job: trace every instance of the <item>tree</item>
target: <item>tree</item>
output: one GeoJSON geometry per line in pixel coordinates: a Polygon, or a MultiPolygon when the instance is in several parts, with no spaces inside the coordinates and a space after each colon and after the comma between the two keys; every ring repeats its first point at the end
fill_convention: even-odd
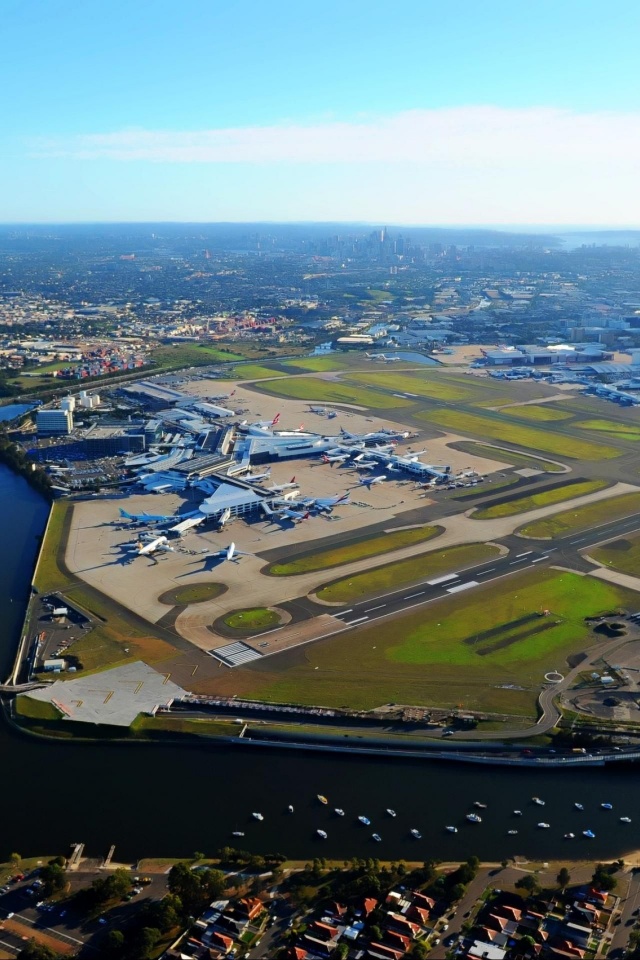
{"type": "Polygon", "coordinates": [[[149,957],[157,943],[161,938],[161,932],[157,928],[147,927],[143,927],[139,932],[136,938],[136,952],[138,956],[144,960],[149,957]]]}
{"type": "Polygon", "coordinates": [[[178,925],[181,916],[183,912],[183,906],[181,900],[174,895],[169,894],[161,900],[152,902],[145,908],[143,918],[145,926],[156,927],[163,933],[165,933],[178,925]]]}
{"type": "Polygon", "coordinates": [[[11,853],[10,859],[14,869],[19,869],[21,862],[22,858],[20,854],[16,852],[11,853]]]}
{"type": "Polygon", "coordinates": [[[61,960],[61,955],[51,949],[47,946],[38,943],[34,940],[30,940],[28,944],[22,949],[18,955],[18,960],[61,960]]]}
{"type": "Polygon", "coordinates": [[[571,878],[569,871],[566,867],[562,867],[559,872],[557,876],[557,881],[560,888],[564,891],[570,882],[571,878]]]}
{"type": "Polygon", "coordinates": [[[54,893],[64,889],[66,882],[66,876],[62,867],[53,861],[40,869],[40,878],[43,882],[43,892],[46,897],[50,896],[54,893]]]}
{"type": "Polygon", "coordinates": [[[378,925],[372,925],[370,928],[370,934],[373,941],[377,942],[381,940],[383,935],[381,929],[378,925]]]}
{"type": "Polygon", "coordinates": [[[194,862],[197,862],[201,861],[205,859],[205,855],[204,853],[199,851],[195,851],[192,858],[194,862]]]}
{"type": "Polygon", "coordinates": [[[516,888],[524,890],[530,895],[536,895],[540,890],[540,885],[536,877],[532,874],[526,874],[515,883],[516,888]]]}
{"type": "Polygon", "coordinates": [[[411,955],[419,960],[425,960],[428,955],[429,951],[426,945],[420,942],[416,942],[413,947],[411,955]]]}
{"type": "Polygon", "coordinates": [[[596,866],[592,879],[593,886],[600,890],[608,892],[614,890],[617,885],[617,881],[611,872],[611,868],[601,863],[596,866]]]}
{"type": "Polygon", "coordinates": [[[105,945],[105,951],[109,956],[113,956],[115,958],[120,958],[123,956],[125,939],[124,934],[118,930],[110,930],[106,938],[105,945]]]}

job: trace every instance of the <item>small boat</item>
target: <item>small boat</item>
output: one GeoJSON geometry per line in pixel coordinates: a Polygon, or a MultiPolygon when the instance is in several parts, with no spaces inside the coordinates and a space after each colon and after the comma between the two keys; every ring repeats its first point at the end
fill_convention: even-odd
{"type": "Polygon", "coordinates": [[[325,796],[318,794],[317,797],[318,801],[323,804],[326,805],[328,804],[328,800],[325,796]]]}
{"type": "Polygon", "coordinates": [[[479,809],[487,809],[487,804],[483,803],[479,801],[474,801],[473,806],[479,809]]]}
{"type": "Polygon", "coordinates": [[[564,834],[564,839],[573,839],[575,838],[575,834],[571,832],[564,834]]]}
{"type": "Polygon", "coordinates": [[[533,803],[541,806],[545,805],[545,801],[537,797],[532,797],[532,801],[533,803]]]}
{"type": "Polygon", "coordinates": [[[416,839],[422,839],[422,835],[421,834],[416,828],[412,828],[410,831],[411,835],[416,839]]]}
{"type": "Polygon", "coordinates": [[[548,829],[550,826],[550,824],[545,822],[539,822],[537,825],[538,828],[543,829],[548,829]]]}
{"type": "Polygon", "coordinates": [[[364,825],[370,825],[371,821],[366,817],[362,815],[358,815],[358,820],[364,825]]]}
{"type": "Polygon", "coordinates": [[[516,816],[522,816],[522,811],[520,810],[513,810],[513,815],[516,816]]]}
{"type": "Polygon", "coordinates": [[[397,816],[396,811],[390,808],[386,808],[386,813],[390,816],[394,818],[397,816]]]}
{"type": "Polygon", "coordinates": [[[629,817],[623,816],[625,817],[620,817],[620,822],[627,823],[631,823],[632,821],[630,817],[629,817]]]}
{"type": "Polygon", "coordinates": [[[317,832],[316,830],[318,836],[323,839],[327,839],[328,834],[327,833],[327,832],[321,829],[317,829],[317,832]]]}
{"type": "Polygon", "coordinates": [[[294,811],[294,806],[290,804],[287,809],[290,814],[292,814],[294,811]]]}
{"type": "Polygon", "coordinates": [[[601,808],[604,810],[611,810],[613,809],[613,805],[611,803],[605,802],[600,804],[601,808]]]}
{"type": "Polygon", "coordinates": [[[513,829],[508,831],[508,835],[516,835],[518,834],[518,830],[513,829]]]}
{"type": "Polygon", "coordinates": [[[583,832],[583,836],[587,838],[591,839],[595,838],[595,834],[592,830],[588,829],[584,831],[583,832]]]}
{"type": "Polygon", "coordinates": [[[259,812],[253,812],[252,815],[253,818],[259,821],[263,821],[264,819],[263,815],[259,812]]]}
{"type": "Polygon", "coordinates": [[[582,811],[584,810],[584,805],[578,802],[575,802],[574,805],[575,809],[582,811]]]}
{"type": "Polygon", "coordinates": [[[457,827],[456,827],[452,825],[448,825],[444,828],[449,832],[452,833],[457,833],[458,831],[457,827]]]}
{"type": "Polygon", "coordinates": [[[481,823],[482,821],[481,817],[476,814],[472,813],[466,815],[466,819],[470,822],[475,823],[481,823]]]}
{"type": "Polygon", "coordinates": [[[378,833],[373,833],[372,835],[372,839],[377,842],[381,842],[382,838],[378,833]]]}
{"type": "Polygon", "coordinates": [[[244,837],[245,835],[244,831],[233,831],[232,834],[232,836],[239,837],[244,837]]]}
{"type": "Polygon", "coordinates": [[[343,817],[345,815],[345,811],[341,808],[336,808],[335,807],[334,812],[337,816],[343,817]]]}

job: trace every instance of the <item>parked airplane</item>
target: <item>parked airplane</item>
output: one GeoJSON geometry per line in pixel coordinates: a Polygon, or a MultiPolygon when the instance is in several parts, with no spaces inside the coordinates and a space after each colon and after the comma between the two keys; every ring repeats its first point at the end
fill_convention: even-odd
{"type": "Polygon", "coordinates": [[[326,464],[331,464],[344,462],[349,459],[351,455],[347,453],[335,455],[329,455],[325,453],[322,456],[322,462],[326,464]]]}
{"type": "Polygon", "coordinates": [[[119,512],[121,517],[134,523],[151,525],[156,524],[169,523],[177,520],[182,521],[196,515],[200,511],[193,511],[187,514],[166,516],[167,515],[155,515],[144,512],[140,514],[131,514],[120,507],[119,512]]]}
{"type": "Polygon", "coordinates": [[[282,519],[286,519],[296,523],[310,518],[310,514],[308,511],[304,513],[288,508],[283,508],[274,512],[274,520],[282,519]]]}
{"type": "Polygon", "coordinates": [[[333,508],[339,505],[347,505],[351,502],[348,491],[342,495],[326,498],[305,498],[302,502],[305,506],[312,507],[324,512],[331,512],[333,508]]]}
{"type": "Polygon", "coordinates": [[[230,508],[226,508],[221,514],[218,520],[218,525],[221,530],[230,519],[231,517],[231,512],[230,508]]]}
{"type": "Polygon", "coordinates": [[[383,354],[372,354],[366,353],[366,358],[387,363],[390,362],[399,362],[403,358],[397,357],[390,357],[383,354]]]}
{"type": "Polygon", "coordinates": [[[203,553],[210,557],[216,557],[225,560],[230,560],[236,562],[236,558],[239,558],[243,556],[252,556],[253,554],[238,550],[234,542],[231,542],[227,548],[224,548],[217,551],[203,551],[203,553]]]}
{"type": "Polygon", "coordinates": [[[378,467],[378,461],[363,461],[356,464],[355,468],[358,472],[362,471],[364,472],[372,470],[378,467]]]}
{"type": "Polygon", "coordinates": [[[366,477],[359,480],[356,486],[361,485],[367,486],[368,488],[375,484],[382,482],[386,479],[386,475],[383,474],[376,477],[366,477]]]}
{"type": "Polygon", "coordinates": [[[271,484],[267,489],[272,492],[277,493],[290,489],[298,487],[299,486],[294,475],[288,483],[280,484],[271,484]]]}
{"type": "Polygon", "coordinates": [[[168,551],[173,552],[173,548],[168,543],[167,536],[161,536],[145,544],[139,542],[136,544],[138,556],[145,556],[152,555],[159,551],[168,551]]]}
{"type": "Polygon", "coordinates": [[[241,479],[247,482],[252,483],[256,483],[262,480],[269,479],[271,474],[271,468],[268,468],[265,472],[261,473],[252,474],[252,473],[245,474],[241,479]]]}

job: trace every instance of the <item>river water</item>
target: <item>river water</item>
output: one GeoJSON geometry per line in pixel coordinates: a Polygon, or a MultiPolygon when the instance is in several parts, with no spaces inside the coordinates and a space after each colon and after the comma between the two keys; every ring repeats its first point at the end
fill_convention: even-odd
{"type": "MultiPolygon", "coordinates": [[[[0,860],[17,848],[22,855],[66,852],[71,842],[85,842],[88,855],[102,855],[115,843],[117,860],[149,856],[188,856],[197,849],[209,854],[228,843],[258,852],[282,852],[294,858],[372,856],[413,859],[478,857],[497,860],[516,855],[540,858],[585,857],[612,858],[640,848],[640,770],[634,767],[551,771],[447,764],[442,762],[276,751],[250,746],[70,744],[46,742],[15,734],[2,722],[0,726],[1,811],[0,860]],[[488,804],[479,825],[468,823],[465,818],[475,800],[488,804]],[[369,829],[356,822],[359,813],[372,819],[369,829]],[[580,833],[590,827],[596,834],[596,840],[583,839],[580,833]],[[408,833],[415,826],[424,838],[417,842],[408,833]],[[599,809],[602,801],[615,804],[611,813],[599,809]],[[326,808],[316,800],[318,792],[330,799],[326,808]],[[343,819],[332,814],[334,805],[346,810],[343,819]],[[574,800],[584,802],[585,813],[574,811],[574,800]],[[621,814],[634,818],[630,826],[618,822],[621,814]],[[326,842],[316,837],[318,827],[329,833],[326,842]],[[265,815],[261,824],[250,817],[253,810],[265,815]],[[545,807],[532,804],[534,794],[545,800],[545,807]],[[370,839],[374,829],[383,837],[379,844],[370,839]],[[446,824],[458,826],[458,834],[446,833],[446,824]],[[245,838],[231,838],[232,830],[245,831],[245,838]],[[385,813],[387,806],[398,811],[395,820],[385,813]],[[576,832],[576,840],[563,840],[564,833],[576,832]],[[284,811],[290,802],[296,808],[292,816],[284,811]],[[536,827],[539,821],[549,822],[550,830],[536,827]],[[522,817],[512,816],[514,807],[522,810],[522,817]]],[[[0,466],[0,501],[2,505],[3,574],[0,583],[0,673],[7,676],[17,643],[37,541],[46,521],[47,507],[23,480],[0,466]]]]}

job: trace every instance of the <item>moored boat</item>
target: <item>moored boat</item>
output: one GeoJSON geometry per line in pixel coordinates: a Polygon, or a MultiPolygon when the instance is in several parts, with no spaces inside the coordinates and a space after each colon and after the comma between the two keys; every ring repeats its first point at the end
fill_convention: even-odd
{"type": "Polygon", "coordinates": [[[411,835],[416,839],[422,839],[422,835],[421,834],[416,828],[412,828],[410,831],[411,835]]]}
{"type": "Polygon", "coordinates": [[[363,824],[368,826],[371,822],[370,819],[363,815],[359,815],[358,818],[359,822],[363,824]]]}
{"type": "Polygon", "coordinates": [[[550,824],[545,822],[539,822],[537,825],[538,828],[543,829],[548,829],[550,826],[550,824]]]}
{"type": "Polygon", "coordinates": [[[592,830],[588,829],[584,831],[583,832],[583,836],[590,839],[594,839],[595,838],[595,834],[592,830]]]}
{"type": "Polygon", "coordinates": [[[573,839],[575,838],[575,834],[571,832],[564,834],[564,839],[573,839]]]}
{"type": "Polygon", "coordinates": [[[452,825],[446,825],[445,830],[451,833],[457,833],[458,831],[457,827],[456,827],[452,825]]]}
{"type": "Polygon", "coordinates": [[[620,822],[627,823],[631,823],[632,821],[630,817],[624,816],[619,818],[620,820],[620,822]]]}
{"type": "Polygon", "coordinates": [[[604,802],[600,804],[600,805],[603,810],[611,810],[613,809],[613,805],[608,802],[604,802]]]}
{"type": "Polygon", "coordinates": [[[390,808],[386,808],[386,813],[390,816],[394,818],[397,816],[396,811],[390,808]]]}
{"type": "Polygon", "coordinates": [[[335,807],[334,812],[337,816],[343,817],[345,815],[345,811],[341,808],[336,808],[335,807]]]}
{"type": "Polygon", "coordinates": [[[289,813],[293,813],[294,811],[294,806],[290,804],[287,809],[289,813]]]}
{"type": "Polygon", "coordinates": [[[516,835],[518,834],[518,830],[513,829],[508,831],[508,835],[516,835]]]}
{"type": "Polygon", "coordinates": [[[476,814],[472,813],[466,815],[466,819],[470,822],[475,823],[481,823],[482,821],[481,817],[476,814]]]}
{"type": "Polygon", "coordinates": [[[372,839],[377,842],[381,842],[382,838],[378,833],[374,833],[373,835],[372,833],[372,839]]]}
{"type": "Polygon", "coordinates": [[[532,797],[532,802],[537,805],[541,805],[539,806],[545,805],[545,801],[541,799],[538,797],[532,797]]]}
{"type": "Polygon", "coordinates": [[[252,812],[252,817],[257,820],[260,821],[264,820],[264,819],[263,815],[259,812],[252,812]]]}
{"type": "Polygon", "coordinates": [[[516,816],[522,816],[522,811],[520,810],[513,810],[513,815],[516,816]]]}
{"type": "Polygon", "coordinates": [[[474,801],[473,806],[479,809],[487,809],[487,804],[479,801],[474,801]]]}
{"type": "Polygon", "coordinates": [[[584,805],[578,802],[575,802],[574,805],[575,809],[582,811],[584,810],[584,805]]]}
{"type": "Polygon", "coordinates": [[[232,831],[232,836],[239,837],[244,837],[245,835],[244,831],[240,831],[236,830],[237,831],[232,831]]]}
{"type": "Polygon", "coordinates": [[[317,831],[316,831],[318,835],[321,839],[327,839],[328,834],[327,833],[327,832],[321,829],[317,829],[317,831]]]}
{"type": "Polygon", "coordinates": [[[328,804],[328,800],[325,796],[318,794],[317,797],[318,801],[324,805],[328,804]]]}

